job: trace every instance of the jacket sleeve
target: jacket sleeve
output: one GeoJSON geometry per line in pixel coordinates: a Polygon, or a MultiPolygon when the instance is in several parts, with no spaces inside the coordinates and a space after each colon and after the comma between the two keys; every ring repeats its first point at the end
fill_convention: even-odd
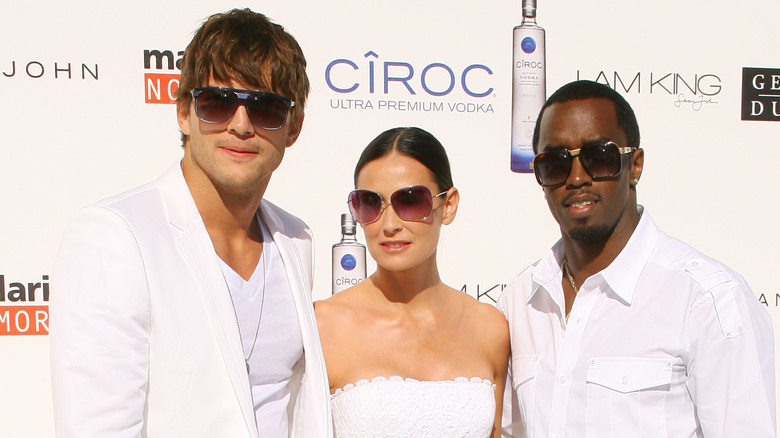
{"type": "Polygon", "coordinates": [[[122,217],[105,207],[93,206],[82,210],[64,232],[53,270],[50,306],[50,338],[52,390],[56,436],[62,438],[77,437],[140,437],[143,431],[149,356],[150,308],[149,291],[142,256],[132,230],[122,217]]]}

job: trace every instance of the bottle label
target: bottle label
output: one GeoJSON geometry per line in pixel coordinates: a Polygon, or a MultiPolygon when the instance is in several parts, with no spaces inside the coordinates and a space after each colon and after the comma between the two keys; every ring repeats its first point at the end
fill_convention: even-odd
{"type": "Polygon", "coordinates": [[[340,264],[342,268],[346,271],[350,271],[354,270],[357,265],[357,261],[355,257],[351,254],[348,253],[341,257],[340,264]]]}
{"type": "Polygon", "coordinates": [[[334,294],[359,283],[365,279],[366,275],[366,251],[364,245],[336,245],[333,247],[332,260],[332,293],[334,294]]]}
{"type": "Polygon", "coordinates": [[[543,29],[538,27],[516,27],[514,31],[513,52],[512,122],[511,171],[529,173],[533,171],[531,166],[534,156],[532,145],[533,133],[538,115],[546,99],[545,66],[545,34],[543,29]]]}

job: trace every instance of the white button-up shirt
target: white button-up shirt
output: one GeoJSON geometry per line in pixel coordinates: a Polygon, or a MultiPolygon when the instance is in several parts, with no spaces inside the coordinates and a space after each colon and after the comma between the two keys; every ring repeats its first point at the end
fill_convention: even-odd
{"type": "Polygon", "coordinates": [[[510,372],[504,409],[504,433],[509,436],[534,438],[541,437],[774,437],[776,428],[773,326],[768,313],[739,274],[659,230],[648,214],[639,206],[642,217],[627,245],[606,269],[588,278],[580,287],[566,323],[561,266],[565,255],[561,240],[541,260],[525,269],[505,290],[497,305],[509,320],[512,347],[510,372]]]}

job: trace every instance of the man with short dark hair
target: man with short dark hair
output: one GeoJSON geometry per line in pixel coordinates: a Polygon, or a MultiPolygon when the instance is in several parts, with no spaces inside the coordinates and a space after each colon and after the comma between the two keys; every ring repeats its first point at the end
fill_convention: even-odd
{"type": "Polygon", "coordinates": [[[579,81],[564,85],[546,101],[534,132],[534,171],[562,237],[543,258],[525,269],[505,290],[498,305],[509,321],[511,338],[511,373],[505,404],[505,435],[526,437],[773,437],[776,426],[773,328],[769,316],[740,274],[658,229],[646,209],[637,203],[636,190],[643,170],[644,152],[639,146],[639,130],[632,108],[616,91],[595,82],[579,81]]]}
{"type": "Polygon", "coordinates": [[[54,270],[51,306],[51,356],[55,427],[58,437],[328,437],[332,435],[328,383],[311,300],[313,255],[311,230],[300,220],[262,198],[272,174],[300,133],[309,86],[304,55],[294,38],[263,15],[244,9],[213,15],[204,22],[185,51],[176,105],[184,152],[182,160],[155,181],[87,207],[76,216],[64,233],[54,270]]]}

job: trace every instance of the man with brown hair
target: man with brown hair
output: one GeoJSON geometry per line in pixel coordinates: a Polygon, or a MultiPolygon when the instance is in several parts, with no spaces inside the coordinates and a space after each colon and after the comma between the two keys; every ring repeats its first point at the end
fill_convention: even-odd
{"type": "Polygon", "coordinates": [[[322,437],[331,435],[328,384],[311,301],[313,252],[311,232],[302,221],[263,199],[270,177],[300,133],[309,86],[304,55],[293,37],[262,15],[246,9],[214,15],[204,22],[185,51],[176,105],[185,156],[157,180],[83,209],[64,232],[53,275],[51,342],[52,385],[57,436],[102,437],[322,437]]]}

